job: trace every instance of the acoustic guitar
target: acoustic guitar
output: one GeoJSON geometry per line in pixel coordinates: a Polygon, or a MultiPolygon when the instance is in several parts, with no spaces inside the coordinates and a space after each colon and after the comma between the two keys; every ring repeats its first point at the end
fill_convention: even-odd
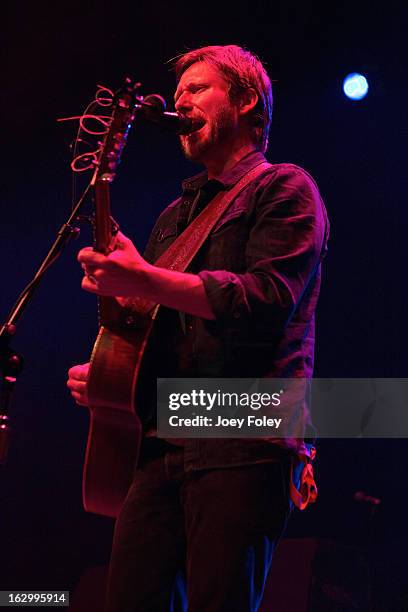
{"type": "MultiPolygon", "coordinates": [[[[118,300],[112,297],[99,297],[99,331],[92,353],[88,381],[90,423],[83,474],[83,504],[87,511],[111,517],[117,517],[131,482],[141,440],[141,423],[134,406],[138,376],[148,339],[159,307],[145,300],[118,300]]],[[[125,86],[116,96],[109,128],[106,134],[93,178],[95,208],[94,231],[94,250],[106,254],[110,252],[115,229],[110,212],[110,185],[114,178],[134,115],[136,86],[127,81],[125,86]]]]}

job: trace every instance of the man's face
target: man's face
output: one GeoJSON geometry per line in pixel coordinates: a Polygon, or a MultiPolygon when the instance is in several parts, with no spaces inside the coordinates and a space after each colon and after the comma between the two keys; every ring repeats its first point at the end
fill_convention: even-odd
{"type": "Polygon", "coordinates": [[[233,141],[236,136],[238,123],[238,113],[236,108],[231,102],[229,95],[229,85],[217,69],[203,62],[197,62],[189,67],[183,74],[179,82],[175,95],[175,106],[177,111],[198,122],[204,122],[203,127],[188,135],[179,136],[183,151],[187,158],[197,162],[205,163],[216,151],[219,155],[221,145],[223,148],[233,141]]]}

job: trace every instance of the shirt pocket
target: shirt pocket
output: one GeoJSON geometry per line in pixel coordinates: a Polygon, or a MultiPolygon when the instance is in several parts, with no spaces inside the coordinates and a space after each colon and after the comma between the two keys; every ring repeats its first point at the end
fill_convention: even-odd
{"type": "Polygon", "coordinates": [[[210,234],[215,234],[220,232],[225,226],[242,217],[247,213],[247,209],[241,205],[238,207],[233,206],[229,209],[221,217],[217,222],[214,228],[210,234]]]}
{"type": "Polygon", "coordinates": [[[177,227],[176,223],[173,223],[166,227],[159,227],[156,231],[156,235],[155,237],[158,244],[166,242],[171,238],[173,238],[176,236],[177,232],[177,227]]]}
{"type": "Polygon", "coordinates": [[[210,234],[209,238],[207,251],[203,269],[216,270],[226,270],[232,272],[244,272],[246,268],[246,247],[248,240],[249,227],[246,208],[242,207],[234,209],[228,211],[217,223],[214,229],[210,234]]]}

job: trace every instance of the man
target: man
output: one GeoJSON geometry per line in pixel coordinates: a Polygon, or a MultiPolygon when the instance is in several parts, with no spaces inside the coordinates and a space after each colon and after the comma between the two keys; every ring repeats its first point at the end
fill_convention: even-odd
{"type": "MultiPolygon", "coordinates": [[[[238,195],[216,225],[185,274],[156,267],[154,262],[220,190],[226,192],[254,167],[264,162],[272,111],[272,95],[269,77],[258,59],[237,45],[205,47],[185,54],[176,61],[177,88],[175,95],[176,110],[194,121],[195,131],[179,138],[186,157],[205,166],[206,172],[183,183],[183,195],[160,214],[143,258],[129,239],[119,233],[115,250],[106,257],[86,247],[77,256],[85,272],[81,287],[88,291],[107,296],[140,296],[161,304],[160,340],[151,339],[156,356],[154,376],[185,377],[311,377],[313,368],[314,317],[320,282],[320,264],[325,252],[328,232],[327,217],[315,183],[302,169],[290,164],[270,165],[238,195]]],[[[177,600],[182,605],[186,586],[189,612],[257,611],[276,544],[283,531],[291,506],[289,495],[300,505],[289,476],[293,457],[306,456],[305,446],[298,440],[187,439],[176,444],[156,438],[153,411],[144,422],[146,434],[134,480],[116,524],[107,595],[107,612],[168,611],[177,600]]],[[[86,381],[88,364],[70,369],[68,386],[77,403],[87,405],[86,381]]]]}

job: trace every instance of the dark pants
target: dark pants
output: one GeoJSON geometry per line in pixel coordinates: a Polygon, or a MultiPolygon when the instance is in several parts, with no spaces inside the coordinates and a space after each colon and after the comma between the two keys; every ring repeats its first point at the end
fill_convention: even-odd
{"type": "Polygon", "coordinates": [[[183,462],[183,449],[169,446],[163,451],[163,442],[155,440],[162,445],[160,452],[146,452],[139,466],[115,528],[107,595],[106,612],[162,612],[187,610],[186,596],[189,612],[252,612],[258,609],[275,547],[284,529],[289,512],[288,485],[288,464],[280,462],[265,463],[190,472],[185,472],[183,462]]]}

